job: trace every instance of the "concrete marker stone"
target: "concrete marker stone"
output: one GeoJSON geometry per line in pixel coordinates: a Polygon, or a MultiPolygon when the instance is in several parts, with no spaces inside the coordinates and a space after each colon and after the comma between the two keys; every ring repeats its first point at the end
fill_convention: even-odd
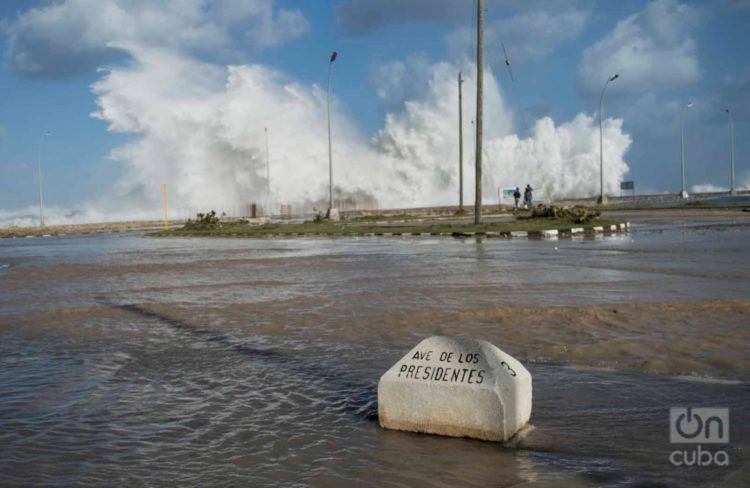
{"type": "Polygon", "coordinates": [[[460,437],[467,437],[490,441],[507,441],[527,424],[530,418],[532,405],[532,377],[520,362],[487,341],[439,336],[434,336],[420,342],[381,377],[378,386],[378,412],[380,425],[385,428],[460,437]]]}

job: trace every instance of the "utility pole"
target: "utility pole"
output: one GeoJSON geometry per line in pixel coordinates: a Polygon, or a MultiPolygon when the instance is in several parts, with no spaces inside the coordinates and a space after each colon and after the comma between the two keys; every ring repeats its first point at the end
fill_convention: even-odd
{"type": "Polygon", "coordinates": [[[268,204],[267,214],[271,217],[271,192],[270,169],[269,156],[268,135],[268,131],[267,127],[264,127],[265,143],[266,160],[267,180],[267,206],[268,204]]]}
{"type": "Polygon", "coordinates": [[[477,88],[476,119],[475,170],[475,216],[474,220],[475,224],[481,224],[482,198],[482,142],[483,102],[483,46],[484,0],[477,0],[477,88]]]}
{"type": "Polygon", "coordinates": [[[51,131],[45,131],[39,138],[37,147],[38,151],[37,157],[38,169],[39,198],[40,228],[45,226],[43,210],[43,186],[42,182],[41,159],[41,147],[43,138],[51,135],[51,131]]]}
{"type": "Polygon", "coordinates": [[[730,139],[730,149],[731,171],[731,182],[730,193],[732,196],[736,195],[735,176],[735,168],[734,145],[734,125],[733,116],[730,109],[726,109],[726,113],[727,113],[729,117],[730,139]]]}
{"type": "Polygon", "coordinates": [[[462,114],[462,84],[464,80],[462,78],[461,71],[458,74],[459,114],[459,185],[459,212],[463,212],[463,134],[462,127],[463,129],[462,114]]]}
{"type": "MultiPolygon", "coordinates": [[[[328,71],[328,95],[327,99],[328,127],[328,141],[329,163],[329,206],[327,216],[330,220],[335,217],[333,210],[333,194],[332,190],[333,186],[332,165],[332,153],[331,130],[331,98],[332,76],[332,67],[337,57],[337,52],[333,51],[329,60],[328,71]]],[[[338,220],[337,216],[334,220],[338,220]]]]}
{"type": "Polygon", "coordinates": [[[619,74],[615,74],[607,79],[601,94],[600,101],[599,123],[600,133],[600,193],[597,204],[598,203],[603,205],[607,203],[607,198],[604,191],[603,160],[603,127],[604,105],[604,98],[607,86],[611,82],[615,80],[619,77],[619,74]]]}
{"type": "Polygon", "coordinates": [[[166,184],[162,184],[163,198],[163,211],[164,215],[163,220],[163,226],[165,230],[168,230],[168,221],[167,198],[167,186],[166,184]]]}
{"type": "Polygon", "coordinates": [[[681,188],[680,197],[684,199],[688,198],[688,194],[685,188],[685,156],[684,133],[684,126],[685,112],[694,105],[690,102],[683,106],[681,111],[680,124],[681,155],[681,188]]]}
{"type": "Polygon", "coordinates": [[[270,178],[269,152],[268,139],[268,129],[264,127],[265,137],[266,160],[267,172],[267,191],[270,198],[271,187],[270,178]]]}

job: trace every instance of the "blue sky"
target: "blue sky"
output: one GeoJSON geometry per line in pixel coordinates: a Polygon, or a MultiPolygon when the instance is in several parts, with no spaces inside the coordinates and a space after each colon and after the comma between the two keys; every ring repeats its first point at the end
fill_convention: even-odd
{"type": "MultiPolygon", "coordinates": [[[[117,25],[108,25],[107,9],[82,16],[84,0],[30,2],[18,0],[0,3],[4,60],[0,73],[0,86],[5,102],[0,117],[0,209],[8,211],[37,203],[35,161],[38,136],[47,129],[54,133],[42,142],[46,201],[67,208],[108,196],[131,164],[110,158],[110,152],[142,137],[137,131],[108,132],[111,121],[91,117],[99,108],[91,86],[106,76],[96,68],[110,66],[126,71],[136,57],[132,47],[114,49],[106,46],[112,42],[138,44],[140,49],[170,49],[184,57],[217,66],[256,64],[274,68],[304,86],[325,86],[328,54],[335,48],[340,54],[334,68],[335,105],[370,138],[384,126],[386,114],[403,106],[404,100],[379,98],[376,80],[383,67],[396,62],[425,67],[472,54],[470,46],[462,44],[471,31],[473,1],[444,0],[400,2],[393,0],[287,1],[246,0],[247,12],[269,10],[271,15],[244,13],[232,21],[218,15],[207,20],[191,16],[190,26],[199,25],[195,35],[175,40],[170,28],[185,30],[179,23],[156,33],[144,27],[125,39],[117,25]],[[205,26],[218,24],[224,29],[222,41],[205,34],[205,26]],[[284,24],[280,11],[291,12],[289,25],[284,24]],[[28,15],[32,7],[50,15],[28,15]]],[[[686,116],[688,186],[703,184],[728,187],[728,127],[723,109],[730,104],[736,118],[736,150],[738,183],[750,180],[750,2],[724,0],[696,2],[624,0],[620,1],[539,1],[487,0],[488,61],[499,83],[505,107],[512,115],[514,133],[527,138],[536,120],[549,115],[557,124],[571,120],[578,114],[597,115],[600,87],[612,69],[622,76],[608,88],[606,115],[622,119],[622,131],[633,139],[623,158],[630,170],[625,179],[634,179],[639,191],[677,191],[679,168],[678,121],[680,106],[689,99],[696,103],[686,116]],[[516,80],[511,84],[500,57],[499,38],[508,46],[516,80]],[[619,47],[631,44],[645,51],[641,53],[619,47]]],[[[158,10],[163,2],[140,2],[158,10]]],[[[213,7],[201,5],[196,16],[213,7]]],[[[418,86],[406,91],[419,97],[418,86]]]]}

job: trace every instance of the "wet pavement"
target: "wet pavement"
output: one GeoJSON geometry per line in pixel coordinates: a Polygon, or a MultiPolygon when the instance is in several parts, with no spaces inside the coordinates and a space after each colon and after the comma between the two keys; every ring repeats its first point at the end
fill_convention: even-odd
{"type": "Polygon", "coordinates": [[[155,239],[136,233],[0,241],[0,485],[150,485],[349,485],[353,482],[382,486],[435,485],[522,486],[628,486],[654,484],[670,486],[747,485],[750,319],[750,231],[743,226],[702,228],[649,228],[626,235],[591,239],[526,241],[429,238],[209,239],[155,239]],[[533,430],[510,445],[386,431],[378,428],[376,386],[380,374],[421,339],[434,333],[486,338],[524,362],[534,378],[533,430]],[[731,410],[731,444],[719,446],[729,454],[730,467],[674,467],[668,456],[683,445],[669,444],[669,407],[723,406],[731,410]]]}

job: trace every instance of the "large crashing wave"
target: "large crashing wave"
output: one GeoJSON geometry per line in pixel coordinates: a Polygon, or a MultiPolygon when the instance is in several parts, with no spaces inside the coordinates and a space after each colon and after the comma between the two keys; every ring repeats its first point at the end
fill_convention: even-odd
{"type": "MultiPolygon", "coordinates": [[[[274,206],[325,200],[328,189],[328,153],[326,125],[326,93],[317,86],[306,86],[271,68],[259,64],[221,67],[170,52],[150,49],[133,53],[133,63],[109,69],[92,87],[99,109],[94,116],[108,123],[110,130],[134,135],[132,141],[112,152],[111,157],[123,163],[127,170],[106,201],[82,204],[79,212],[67,217],[63,211],[47,220],[52,223],[160,217],[162,182],[168,185],[170,207],[174,216],[185,217],[195,209],[239,209],[253,201],[268,202],[264,128],[269,128],[271,199],[274,206]]],[[[420,86],[406,92],[418,93],[387,114],[382,128],[372,138],[363,133],[354,119],[337,100],[333,105],[334,182],[337,190],[374,195],[382,208],[456,204],[458,189],[458,157],[456,76],[460,68],[465,73],[464,96],[464,202],[473,201],[473,120],[475,94],[472,64],[457,65],[445,62],[420,66],[428,71],[419,77],[402,77],[397,83],[420,82],[420,86]]],[[[598,194],[599,184],[599,125],[588,115],[580,114],[571,121],[558,125],[548,116],[537,121],[523,140],[514,133],[512,113],[505,107],[499,83],[490,72],[485,75],[485,122],[483,191],[485,203],[494,203],[497,187],[533,185],[541,199],[598,194]]],[[[618,119],[607,119],[605,126],[605,190],[615,192],[628,168],[623,159],[631,142],[618,119]]]]}
{"type": "MultiPolygon", "coordinates": [[[[264,128],[269,128],[271,155],[271,192],[276,202],[291,202],[319,198],[327,192],[326,94],[316,86],[306,87],[278,72],[260,65],[230,66],[226,70],[164,53],[143,59],[131,67],[112,70],[93,87],[101,110],[95,115],[110,124],[110,129],[138,134],[137,140],[113,154],[131,170],[120,188],[127,193],[138,187],[158,187],[162,181],[170,183],[177,206],[235,205],[263,197],[266,187],[264,128]]],[[[456,77],[459,68],[446,62],[428,66],[430,72],[420,98],[405,101],[400,111],[387,114],[384,127],[369,141],[342,107],[334,103],[333,129],[335,185],[350,190],[358,189],[373,193],[386,206],[447,204],[455,200],[458,172],[456,77]]],[[[504,105],[499,85],[490,72],[485,79],[485,193],[490,201],[495,187],[530,183],[548,198],[595,194],[598,190],[599,154],[598,126],[591,117],[582,114],[558,127],[548,116],[536,122],[529,137],[521,140],[512,131],[512,115],[504,105]]],[[[605,187],[614,192],[628,168],[623,158],[631,142],[618,120],[608,119],[605,128],[605,187]]],[[[468,75],[465,85],[465,186],[473,189],[473,146],[474,80],[468,75]]],[[[472,72],[468,64],[463,71],[472,72]]]]}

